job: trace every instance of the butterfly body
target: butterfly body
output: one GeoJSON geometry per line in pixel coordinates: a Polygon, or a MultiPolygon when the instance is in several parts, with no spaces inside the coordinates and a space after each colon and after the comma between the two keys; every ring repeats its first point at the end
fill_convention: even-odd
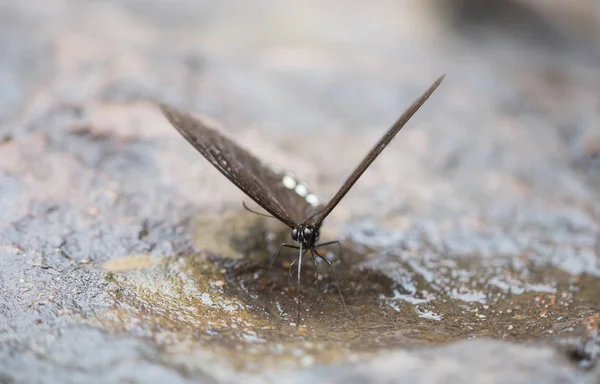
{"type": "MultiPolygon", "coordinates": [[[[347,313],[351,316],[347,308],[331,263],[318,252],[316,248],[337,243],[342,251],[340,241],[334,241],[317,244],[322,223],[386,146],[438,87],[445,76],[438,79],[409,107],[371,150],[326,205],[321,205],[317,196],[309,192],[307,186],[297,182],[292,173],[281,173],[266,166],[257,158],[228,138],[207,125],[203,120],[162,103],[160,107],[164,115],[186,140],[196,148],[209,162],[235,185],[260,206],[291,229],[291,237],[298,245],[281,244],[275,259],[283,247],[299,249],[298,258],[295,262],[298,266],[298,294],[300,290],[300,281],[302,256],[309,251],[316,265],[316,257],[320,258],[329,265],[337,283],[341,300],[347,313]]],[[[300,320],[299,303],[298,298],[297,326],[300,320]]]]}

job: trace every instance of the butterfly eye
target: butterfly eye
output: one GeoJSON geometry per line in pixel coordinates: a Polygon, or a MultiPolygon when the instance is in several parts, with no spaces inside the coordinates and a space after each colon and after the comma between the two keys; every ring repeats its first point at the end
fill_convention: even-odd
{"type": "Polygon", "coordinates": [[[309,228],[305,228],[304,231],[304,238],[308,240],[312,239],[313,235],[313,230],[309,228]]]}
{"type": "Polygon", "coordinates": [[[294,241],[298,241],[298,231],[297,229],[293,229],[292,232],[291,236],[294,241]]]}

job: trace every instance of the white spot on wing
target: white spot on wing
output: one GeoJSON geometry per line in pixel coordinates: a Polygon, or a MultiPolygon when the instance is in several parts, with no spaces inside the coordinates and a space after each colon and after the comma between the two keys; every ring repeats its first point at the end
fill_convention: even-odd
{"type": "Polygon", "coordinates": [[[295,191],[299,196],[304,197],[307,195],[308,191],[308,189],[306,185],[302,184],[298,184],[295,188],[295,191]]]}
{"type": "Polygon", "coordinates": [[[305,199],[310,205],[315,206],[319,205],[320,201],[320,200],[317,195],[310,193],[312,194],[308,194],[305,199]]]}
{"type": "Polygon", "coordinates": [[[293,189],[297,186],[297,182],[292,175],[284,175],[282,181],[284,186],[289,189],[293,189]]]}

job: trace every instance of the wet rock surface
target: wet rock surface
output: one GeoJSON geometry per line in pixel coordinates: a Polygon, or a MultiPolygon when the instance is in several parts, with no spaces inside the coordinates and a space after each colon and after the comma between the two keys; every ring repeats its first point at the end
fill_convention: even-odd
{"type": "Polygon", "coordinates": [[[303,382],[506,382],[529,383],[598,382],[600,343],[600,207],[598,203],[600,136],[600,57],[597,4],[578,0],[562,12],[557,2],[496,2],[486,10],[471,1],[433,2],[305,2],[292,6],[273,1],[237,2],[51,1],[43,2],[0,2],[0,375],[0,382],[303,382]],[[404,109],[442,72],[446,81],[366,173],[324,224],[321,238],[343,240],[342,263],[335,245],[326,251],[339,276],[352,319],[343,310],[333,276],[325,263],[304,267],[300,327],[295,324],[297,290],[287,271],[295,255],[285,252],[269,270],[270,259],[282,241],[289,241],[289,231],[273,220],[246,212],[240,202],[249,200],[215,170],[178,135],[156,108],[157,99],[208,117],[262,159],[292,170],[322,196],[332,195],[370,147],[404,109]]]}

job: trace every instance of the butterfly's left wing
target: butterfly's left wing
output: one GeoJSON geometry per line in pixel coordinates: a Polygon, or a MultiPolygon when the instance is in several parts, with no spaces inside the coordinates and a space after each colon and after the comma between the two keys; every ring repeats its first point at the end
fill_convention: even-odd
{"type": "Polygon", "coordinates": [[[275,217],[291,228],[295,227],[311,216],[317,214],[323,207],[319,205],[315,195],[310,194],[303,185],[298,183],[291,175],[278,172],[265,165],[257,158],[228,138],[208,126],[201,119],[161,103],[160,108],[165,116],[184,138],[191,144],[216,168],[235,185],[259,205],[275,217]]]}

